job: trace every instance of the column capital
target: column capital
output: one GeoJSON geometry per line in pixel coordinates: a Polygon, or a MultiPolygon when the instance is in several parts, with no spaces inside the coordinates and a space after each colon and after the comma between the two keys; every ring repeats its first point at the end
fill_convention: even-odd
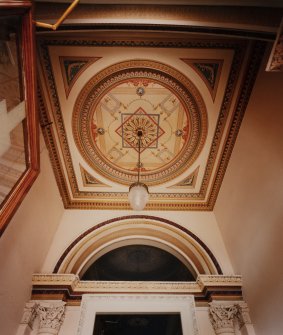
{"type": "Polygon", "coordinates": [[[212,303],[208,304],[210,305],[209,312],[212,325],[217,335],[220,334],[235,334],[234,327],[234,320],[237,315],[238,311],[237,305],[233,304],[229,304],[229,305],[212,302],[212,303]]]}
{"type": "Polygon", "coordinates": [[[39,303],[36,309],[37,313],[39,317],[39,327],[38,334],[52,334],[57,335],[62,324],[64,319],[65,309],[65,304],[67,303],[60,301],[62,302],[39,302],[39,303]]]}

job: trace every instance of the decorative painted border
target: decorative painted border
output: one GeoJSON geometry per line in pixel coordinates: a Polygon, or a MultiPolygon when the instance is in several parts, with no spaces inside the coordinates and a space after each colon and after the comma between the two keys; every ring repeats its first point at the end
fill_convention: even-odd
{"type": "MultiPolygon", "coordinates": [[[[114,40],[71,40],[55,40],[48,38],[39,39],[40,51],[42,55],[43,66],[48,70],[48,75],[53,103],[54,112],[59,121],[56,125],[58,131],[65,132],[63,122],[60,115],[60,107],[57,94],[54,83],[54,79],[50,64],[48,49],[48,45],[101,46],[116,46],[177,48],[217,48],[230,49],[234,50],[234,55],[231,70],[215,132],[215,137],[210,151],[207,165],[199,194],[189,193],[185,193],[181,194],[175,193],[164,194],[160,193],[151,193],[151,200],[145,209],[152,210],[212,210],[214,206],[228,163],[245,110],[256,76],[266,46],[266,42],[253,41],[249,43],[242,41],[223,41],[207,40],[201,41],[182,39],[184,40],[177,40],[157,41],[153,39],[139,40],[114,40]],[[204,201],[218,151],[223,130],[227,117],[228,111],[239,73],[238,69],[244,59],[246,52],[249,52],[249,60],[246,66],[246,71],[237,103],[223,150],[220,162],[218,165],[216,175],[210,192],[207,196],[207,200],[204,201]]],[[[60,146],[65,148],[65,160],[69,177],[72,181],[71,184],[73,199],[66,192],[67,186],[60,187],[61,181],[58,185],[66,208],[95,209],[129,209],[126,193],[120,192],[83,192],[79,191],[75,176],[70,153],[66,139],[63,139],[60,146]]],[[[62,174],[60,159],[57,153],[51,159],[55,174],[62,174]]],[[[47,110],[41,105],[41,113],[47,114],[47,110]]],[[[54,147],[48,148],[55,153],[54,147]]],[[[52,138],[49,142],[53,142],[52,138]]]]}
{"type": "MultiPolygon", "coordinates": [[[[253,41],[250,46],[250,50],[249,57],[247,63],[247,69],[241,85],[240,93],[238,96],[235,108],[234,109],[234,117],[230,122],[229,131],[226,137],[225,145],[222,150],[221,157],[217,167],[217,171],[212,188],[209,195],[208,206],[213,209],[218,194],[220,189],[221,184],[225,174],[236,140],[244,115],[253,87],[265,50],[267,44],[264,42],[253,41]]],[[[214,149],[212,147],[210,154],[212,154],[214,149]]],[[[222,112],[219,117],[222,118],[222,112]]],[[[208,169],[208,163],[206,170],[208,169]]]]}

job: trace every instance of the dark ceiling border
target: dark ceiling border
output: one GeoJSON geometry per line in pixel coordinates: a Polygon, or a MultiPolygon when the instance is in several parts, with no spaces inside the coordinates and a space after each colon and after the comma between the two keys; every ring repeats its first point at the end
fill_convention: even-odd
{"type": "MultiPolygon", "coordinates": [[[[262,40],[267,41],[274,42],[276,36],[276,32],[256,31],[249,30],[243,29],[223,28],[200,26],[172,25],[168,25],[162,24],[163,25],[153,24],[117,24],[119,23],[111,24],[100,24],[96,23],[90,24],[84,24],[80,23],[76,24],[70,24],[66,23],[56,29],[58,32],[83,31],[85,32],[106,30],[115,31],[122,31],[127,30],[134,31],[139,32],[137,31],[168,32],[184,33],[201,34],[199,35],[206,34],[204,35],[211,34],[212,38],[219,37],[227,37],[262,40]]],[[[37,27],[36,32],[46,32],[46,29],[37,27]]]]}

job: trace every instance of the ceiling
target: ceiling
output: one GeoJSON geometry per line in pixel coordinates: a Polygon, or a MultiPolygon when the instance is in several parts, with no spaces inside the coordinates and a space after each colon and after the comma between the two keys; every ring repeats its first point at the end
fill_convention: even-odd
{"type": "Polygon", "coordinates": [[[66,208],[101,209],[129,209],[127,196],[129,185],[137,180],[138,165],[137,130],[142,129],[143,133],[141,155],[141,181],[149,185],[150,199],[147,209],[178,210],[212,210],[230,157],[260,63],[267,44],[259,39],[231,37],[215,35],[185,31],[166,31],[136,27],[132,30],[106,26],[80,29],[77,25],[74,30],[69,27],[56,33],[44,32],[38,33],[39,103],[43,132],[60,192],[66,208]]]}

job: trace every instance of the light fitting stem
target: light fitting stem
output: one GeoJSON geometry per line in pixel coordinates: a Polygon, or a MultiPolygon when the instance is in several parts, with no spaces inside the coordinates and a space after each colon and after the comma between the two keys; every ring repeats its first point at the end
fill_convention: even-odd
{"type": "Polygon", "coordinates": [[[140,158],[141,142],[141,137],[139,137],[138,142],[138,184],[140,181],[140,170],[141,166],[140,162],[140,158]]]}

